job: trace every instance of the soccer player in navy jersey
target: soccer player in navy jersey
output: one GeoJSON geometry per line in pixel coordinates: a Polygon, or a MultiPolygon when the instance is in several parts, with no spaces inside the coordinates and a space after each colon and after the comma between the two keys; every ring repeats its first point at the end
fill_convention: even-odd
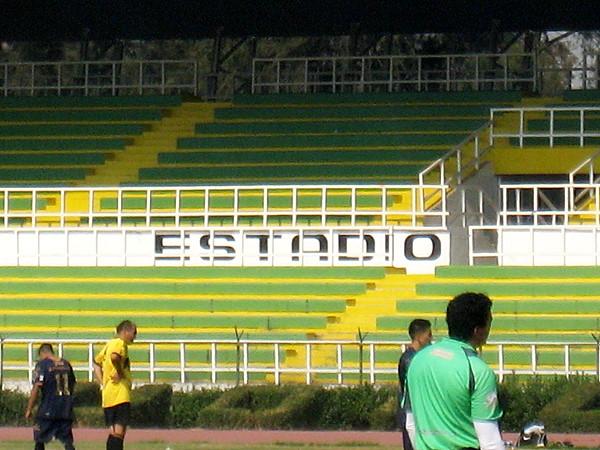
{"type": "Polygon", "coordinates": [[[419,350],[431,344],[432,339],[431,322],[424,319],[414,319],[409,325],[408,332],[411,342],[399,359],[398,367],[399,385],[399,405],[398,418],[399,426],[403,434],[403,446],[404,450],[413,450],[409,435],[406,429],[406,410],[410,408],[405,393],[406,375],[412,359],[419,350]]]}
{"type": "Polygon", "coordinates": [[[73,393],[76,381],[71,365],[67,360],[55,356],[53,349],[51,344],[45,343],[40,346],[38,352],[40,360],[36,365],[33,375],[33,386],[25,414],[26,419],[31,418],[33,407],[41,390],[41,401],[35,417],[34,432],[35,450],[45,450],[45,444],[55,438],[63,443],[65,450],[75,450],[72,428],[74,418],[73,413],[73,393]]]}

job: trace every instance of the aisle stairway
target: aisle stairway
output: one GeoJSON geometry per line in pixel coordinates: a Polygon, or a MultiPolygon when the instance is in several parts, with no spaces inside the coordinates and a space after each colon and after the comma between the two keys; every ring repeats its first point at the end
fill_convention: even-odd
{"type": "Polygon", "coordinates": [[[215,122],[197,124],[194,137],[183,137],[178,140],[177,151],[167,150],[158,154],[158,166],[140,169],[140,182],[155,183],[181,183],[194,182],[208,184],[233,183],[237,184],[310,183],[414,183],[419,172],[451,149],[488,119],[490,106],[509,105],[519,101],[520,92],[441,92],[437,93],[418,93],[327,95],[256,95],[235,97],[233,105],[215,109],[215,122]]]}

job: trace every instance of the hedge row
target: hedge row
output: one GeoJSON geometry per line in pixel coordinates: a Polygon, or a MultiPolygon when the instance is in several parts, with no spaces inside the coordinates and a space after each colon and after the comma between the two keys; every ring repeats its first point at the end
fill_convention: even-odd
{"type": "MultiPolygon", "coordinates": [[[[292,429],[363,429],[396,430],[397,391],[395,386],[374,387],[370,385],[330,388],[316,386],[290,385],[277,386],[267,385],[243,386],[227,389],[200,389],[188,393],[172,392],[170,384],[142,386],[132,392],[132,426],[137,427],[169,427],[292,429]]],[[[525,379],[510,378],[500,386],[500,398],[505,413],[501,427],[506,431],[518,431],[526,423],[540,419],[551,432],[567,432],[571,431],[600,432],[600,383],[585,378],[525,379]]],[[[94,383],[78,383],[76,391],[76,417],[79,426],[103,426],[103,415],[100,406],[100,390],[94,383]]],[[[25,394],[3,390],[0,394],[0,425],[25,425],[23,414],[27,399],[25,394]]]]}

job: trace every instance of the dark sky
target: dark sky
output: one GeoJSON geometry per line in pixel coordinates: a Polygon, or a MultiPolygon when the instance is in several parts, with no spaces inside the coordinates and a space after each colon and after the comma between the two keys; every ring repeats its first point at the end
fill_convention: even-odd
{"type": "Polygon", "coordinates": [[[213,37],[220,28],[225,36],[278,36],[347,34],[351,29],[366,33],[482,32],[490,31],[561,30],[600,30],[600,10],[592,0],[463,0],[459,1],[441,0],[220,0],[68,0],[24,1],[5,1],[0,20],[0,40],[79,40],[85,37],[93,40],[108,39],[137,39],[200,38],[213,37]]]}

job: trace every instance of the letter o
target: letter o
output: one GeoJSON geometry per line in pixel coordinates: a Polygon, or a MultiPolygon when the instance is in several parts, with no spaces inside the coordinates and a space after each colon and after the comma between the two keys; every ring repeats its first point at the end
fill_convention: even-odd
{"type": "Polygon", "coordinates": [[[439,258],[441,254],[441,241],[436,235],[432,234],[418,234],[414,235],[409,235],[406,239],[404,245],[404,255],[407,260],[434,260],[439,258]],[[426,256],[418,256],[414,254],[414,244],[417,239],[430,239],[432,247],[430,255],[426,256]]]}

